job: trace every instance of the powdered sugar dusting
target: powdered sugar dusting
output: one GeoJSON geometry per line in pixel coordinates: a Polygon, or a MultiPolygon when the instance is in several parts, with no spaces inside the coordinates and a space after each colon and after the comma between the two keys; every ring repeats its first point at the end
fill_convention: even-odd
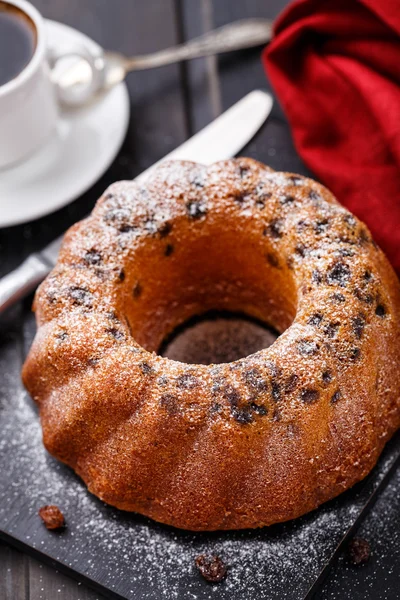
{"type": "MultiPolygon", "coordinates": [[[[5,365],[16,364],[20,350],[17,339],[11,338],[0,354],[0,367],[5,375],[1,382],[0,393],[2,436],[0,443],[0,523],[4,532],[51,556],[61,563],[127,598],[136,599],[227,599],[238,598],[247,600],[272,598],[287,599],[302,598],[348,526],[353,522],[365,499],[360,487],[308,516],[288,524],[254,531],[204,534],[185,532],[159,525],[139,516],[123,513],[105,505],[89,494],[81,481],[68,469],[50,457],[42,447],[40,427],[36,408],[20,385],[18,369],[7,371],[5,365]],[[227,580],[214,587],[203,581],[194,566],[194,559],[199,553],[217,553],[229,566],[227,580]],[[58,505],[65,514],[68,526],[64,533],[56,534],[46,531],[37,515],[39,506],[50,502],[58,505]]],[[[383,474],[390,464],[390,454],[381,464],[379,473],[383,474]]]]}
{"type": "Polygon", "coordinates": [[[346,597],[351,598],[366,597],[381,600],[398,597],[398,567],[400,559],[400,530],[398,526],[400,513],[400,469],[396,470],[386,488],[382,491],[372,511],[366,516],[361,525],[355,533],[355,537],[360,537],[367,540],[371,547],[371,555],[369,561],[360,568],[349,564],[347,557],[347,549],[343,547],[343,552],[334,565],[321,594],[321,600],[342,600],[345,589],[346,597]]]}
{"type": "MultiPolygon", "coordinates": [[[[193,376],[187,367],[151,354],[139,350],[118,321],[113,305],[105,309],[118,281],[121,289],[129,284],[128,255],[152,238],[169,258],[174,246],[165,246],[165,238],[181,218],[193,228],[214,219],[220,233],[227,214],[235,214],[239,225],[253,228],[262,265],[297,281],[298,308],[295,322],[270,349],[224,369],[227,381],[249,377],[250,387],[243,392],[246,403],[253,387],[259,385],[256,374],[266,376],[261,389],[269,406],[254,405],[255,416],[239,407],[234,394],[221,419],[221,427],[231,427],[233,418],[243,425],[263,415],[288,427],[276,454],[267,446],[264,454],[242,453],[249,460],[239,474],[255,478],[263,475],[263,459],[276,456],[283,464],[279,481],[290,480],[282,448],[294,448],[293,457],[300,456],[291,441],[296,429],[288,419],[297,411],[309,415],[312,406],[321,406],[321,420],[326,419],[328,405],[332,424],[344,422],[334,412],[356,422],[352,412],[358,358],[375,346],[372,333],[381,330],[390,322],[386,306],[373,304],[384,294],[379,273],[369,267],[377,251],[364,226],[337,204],[323,188],[300,176],[272,172],[259,164],[243,159],[205,169],[188,163],[176,163],[161,167],[153,183],[146,188],[125,181],[110,188],[95,209],[93,216],[67,236],[58,266],[39,296],[42,323],[67,314],[72,322],[77,314],[83,320],[70,323],[69,340],[77,332],[77,341],[64,356],[68,357],[75,347],[88,350],[84,382],[74,373],[68,395],[59,387],[52,417],[53,429],[68,416],[67,402],[79,404],[80,387],[84,384],[89,405],[93,387],[99,377],[131,378],[132,349],[139,361],[137,382],[143,383],[143,375],[155,374],[160,379],[167,369],[172,381],[193,376]],[[283,384],[276,381],[277,365],[283,373],[287,357],[296,379],[285,381],[289,396],[277,411],[273,410],[283,384]],[[344,374],[342,392],[322,386],[326,363],[331,367],[328,384],[333,382],[332,365],[344,374]],[[96,376],[91,368],[97,359],[91,354],[103,344],[103,361],[96,376]],[[91,331],[85,346],[79,338],[79,331],[91,331]],[[293,380],[308,385],[300,390],[294,389],[293,380]],[[276,359],[268,375],[266,359],[276,359]],[[115,361],[110,366],[110,347],[115,361]],[[243,362],[253,370],[243,371],[243,362]]],[[[18,372],[5,379],[3,394],[4,437],[1,443],[4,501],[0,514],[6,530],[32,546],[42,548],[58,560],[129,598],[211,598],[215,593],[194,570],[194,557],[200,553],[218,553],[229,566],[228,579],[218,587],[219,598],[296,598],[304,594],[362,504],[362,487],[296,522],[257,531],[205,534],[186,533],[156,524],[144,518],[119,512],[91,497],[78,479],[66,468],[52,460],[43,450],[37,412],[17,381],[18,372]],[[43,503],[57,503],[66,515],[69,529],[62,535],[50,536],[40,525],[36,512],[43,503]]],[[[189,405],[185,418],[203,423],[204,400],[213,370],[197,365],[195,375],[199,383],[198,402],[189,405]]],[[[304,461],[317,474],[324,473],[324,464],[318,464],[328,437],[322,432],[317,450],[304,461]]],[[[59,332],[40,347],[40,354],[54,351],[56,371],[61,378],[59,332]]],[[[113,455],[123,456],[130,440],[136,439],[129,430],[113,455]]],[[[164,389],[156,392],[148,404],[167,398],[171,414],[175,409],[164,389]]],[[[184,379],[177,397],[183,408],[182,395],[190,395],[190,379],[184,379]]],[[[128,294],[140,298],[140,289],[133,280],[128,294]]],[[[364,382],[376,384],[375,374],[363,374],[364,382]]],[[[350,466],[361,478],[358,456],[350,466]]],[[[165,405],[156,404],[166,426],[165,405]]],[[[189,514],[191,499],[190,495],[182,513],[189,514]]],[[[275,491],[269,480],[264,495],[275,491]]],[[[175,503],[175,497],[167,495],[162,501],[175,503]]],[[[188,491],[198,493],[197,480],[188,491]]],[[[338,460],[348,452],[344,444],[338,460]]],[[[356,435],[363,436],[358,421],[356,435]]],[[[45,380],[45,371],[34,375],[45,380]]],[[[371,454],[376,435],[372,431],[371,454]]],[[[66,447],[73,442],[65,436],[66,447]]],[[[336,432],[332,440],[342,440],[336,432]]],[[[202,440],[200,434],[192,449],[202,440]]],[[[125,473],[117,467],[112,473],[125,473]]],[[[104,400],[108,403],[106,383],[104,400]]]]}

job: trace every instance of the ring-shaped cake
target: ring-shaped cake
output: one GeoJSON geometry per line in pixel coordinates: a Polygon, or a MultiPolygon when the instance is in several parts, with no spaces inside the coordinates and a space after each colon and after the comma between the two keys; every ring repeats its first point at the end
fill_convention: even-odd
{"type": "Polygon", "coordinates": [[[23,372],[24,383],[40,407],[45,445],[49,452],[72,467],[99,498],[122,509],[139,512],[161,522],[190,530],[208,530],[258,527],[298,517],[339,494],[363,478],[373,467],[386,441],[399,426],[400,291],[397,277],[365,226],[337,202],[328,190],[306,177],[274,171],[251,159],[239,158],[207,167],[187,162],[167,162],[154,171],[145,184],[122,182],[112,185],[98,202],[91,216],[68,230],[56,267],[37,292],[35,303],[38,331],[23,372]],[[181,322],[212,309],[245,313],[271,325],[281,334],[271,347],[231,363],[212,365],[183,364],[155,354],[161,343],[181,322]]]}

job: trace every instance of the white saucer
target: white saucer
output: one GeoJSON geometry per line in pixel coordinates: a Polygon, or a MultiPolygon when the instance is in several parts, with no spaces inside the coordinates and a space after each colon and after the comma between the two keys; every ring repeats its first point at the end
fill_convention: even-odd
{"type": "MultiPolygon", "coordinates": [[[[111,164],[122,144],[127,130],[129,119],[129,98],[126,85],[121,83],[91,104],[83,108],[62,111],[57,128],[52,137],[43,147],[27,160],[11,168],[0,171],[0,227],[10,226],[30,221],[54,211],[74,200],[95,183],[111,164]]],[[[85,35],[65,25],[52,21],[46,22],[49,45],[63,44],[67,45],[77,41],[98,48],[97,44],[85,35]]]]}

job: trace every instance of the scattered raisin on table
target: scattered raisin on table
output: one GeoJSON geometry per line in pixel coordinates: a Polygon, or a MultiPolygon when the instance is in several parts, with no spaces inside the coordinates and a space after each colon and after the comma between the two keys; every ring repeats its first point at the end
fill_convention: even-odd
{"type": "Polygon", "coordinates": [[[61,529],[65,527],[65,520],[63,514],[57,506],[53,505],[45,505],[39,509],[38,513],[47,529],[52,530],[61,529]]]}
{"type": "Polygon", "coordinates": [[[200,555],[195,559],[195,563],[202,576],[209,582],[216,583],[222,581],[225,577],[227,572],[227,568],[223,561],[218,556],[214,555],[200,555]]]}
{"type": "Polygon", "coordinates": [[[348,550],[348,554],[350,562],[354,565],[359,565],[364,564],[368,561],[370,557],[371,551],[370,545],[368,541],[364,539],[359,537],[355,537],[349,544],[348,550]]]}

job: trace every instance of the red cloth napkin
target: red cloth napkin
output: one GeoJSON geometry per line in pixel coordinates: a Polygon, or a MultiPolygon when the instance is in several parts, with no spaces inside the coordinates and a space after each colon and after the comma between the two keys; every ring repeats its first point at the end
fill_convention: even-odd
{"type": "Polygon", "coordinates": [[[266,69],[289,120],[298,152],[312,171],[337,197],[347,207],[368,224],[376,240],[386,253],[399,274],[400,271],[400,0],[297,0],[276,21],[274,38],[263,54],[266,69]]]}

